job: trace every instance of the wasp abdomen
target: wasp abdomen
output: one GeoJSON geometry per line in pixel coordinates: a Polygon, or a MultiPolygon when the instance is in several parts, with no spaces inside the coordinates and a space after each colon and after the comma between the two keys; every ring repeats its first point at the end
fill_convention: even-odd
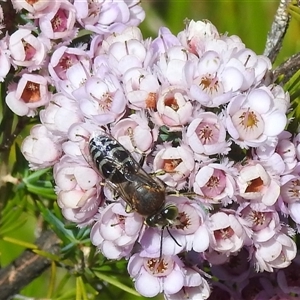
{"type": "Polygon", "coordinates": [[[126,174],[132,172],[136,172],[134,164],[128,151],[123,147],[115,140],[109,137],[104,135],[100,135],[91,139],[89,143],[89,149],[90,153],[95,165],[101,174],[105,179],[109,180],[113,183],[118,184],[126,181],[126,174]]]}

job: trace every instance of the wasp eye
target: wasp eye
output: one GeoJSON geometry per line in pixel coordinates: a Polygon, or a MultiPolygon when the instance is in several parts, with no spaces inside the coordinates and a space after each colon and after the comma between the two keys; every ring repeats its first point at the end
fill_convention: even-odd
{"type": "Polygon", "coordinates": [[[169,204],[171,205],[166,206],[161,213],[162,217],[167,220],[169,220],[169,222],[170,224],[170,221],[174,221],[178,215],[178,211],[177,207],[173,204],[169,204]]]}
{"type": "Polygon", "coordinates": [[[173,223],[173,222],[176,218],[178,214],[178,210],[176,206],[174,204],[170,204],[162,209],[160,212],[154,215],[147,217],[145,221],[148,226],[153,227],[158,227],[156,226],[164,227],[169,225],[173,223]]]}

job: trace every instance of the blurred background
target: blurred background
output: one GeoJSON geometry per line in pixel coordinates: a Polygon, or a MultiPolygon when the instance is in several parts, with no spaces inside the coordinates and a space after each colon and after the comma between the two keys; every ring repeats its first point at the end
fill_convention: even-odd
{"type": "MultiPolygon", "coordinates": [[[[238,35],[247,47],[259,54],[263,53],[267,34],[271,26],[279,1],[261,0],[253,0],[249,1],[239,0],[234,1],[226,0],[195,1],[187,0],[175,0],[153,1],[145,0],[141,2],[146,12],[146,18],[141,27],[143,32],[144,38],[157,36],[158,29],[162,26],[167,26],[175,35],[185,28],[184,20],[188,19],[201,20],[206,19],[212,22],[216,26],[220,33],[228,33],[228,35],[238,35]]],[[[300,23],[296,20],[292,20],[284,41],[282,50],[275,63],[275,67],[289,57],[300,50],[300,23]]],[[[21,217],[24,221],[22,226],[11,232],[7,236],[27,242],[33,243],[35,241],[36,229],[38,228],[39,216],[25,213],[21,217]]],[[[45,291],[48,287],[49,281],[49,272],[45,272],[43,276],[37,279],[23,290],[21,294],[33,297],[29,299],[40,299],[45,296],[45,291]]],[[[0,240],[0,254],[1,266],[5,266],[18,256],[25,248],[6,241],[0,240]]],[[[118,294],[118,300],[133,299],[140,299],[122,292],[122,294],[118,294]]],[[[75,283],[71,278],[70,281],[65,287],[74,289],[75,283]]],[[[65,271],[61,271],[59,276],[63,276],[65,271]]],[[[116,299],[115,293],[110,299],[116,299]]],[[[131,285],[131,279],[127,280],[131,285]]],[[[102,300],[109,298],[101,297],[102,300]]],[[[30,200],[26,205],[30,205],[30,200]]],[[[73,299],[71,295],[69,300],[73,299]]]]}
{"type": "MultiPolygon", "coordinates": [[[[146,11],[146,18],[141,27],[144,33],[144,37],[157,35],[157,31],[160,26],[166,26],[170,28],[175,35],[180,31],[184,29],[184,19],[202,20],[206,19],[215,25],[220,33],[228,33],[228,35],[238,35],[243,41],[247,47],[253,50],[258,54],[262,54],[264,49],[267,34],[270,28],[280,0],[215,0],[207,1],[190,0],[182,1],[178,0],[156,1],[142,1],[142,5],[146,11]]],[[[300,25],[298,21],[292,19],[284,41],[282,50],[275,64],[276,66],[281,62],[300,50],[300,40],[297,38],[300,33],[300,25]]]]}

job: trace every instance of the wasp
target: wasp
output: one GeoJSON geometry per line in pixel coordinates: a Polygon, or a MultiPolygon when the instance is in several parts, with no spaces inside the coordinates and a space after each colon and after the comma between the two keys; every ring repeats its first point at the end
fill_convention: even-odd
{"type": "Polygon", "coordinates": [[[128,150],[123,147],[116,139],[104,133],[92,135],[89,141],[89,152],[95,166],[98,170],[100,174],[105,180],[107,185],[121,197],[127,204],[126,212],[134,211],[145,217],[145,223],[151,227],[160,227],[164,228],[170,226],[176,219],[178,215],[177,207],[173,204],[165,205],[166,195],[166,189],[162,181],[158,178],[147,173],[142,167],[133,157],[128,150]]]}

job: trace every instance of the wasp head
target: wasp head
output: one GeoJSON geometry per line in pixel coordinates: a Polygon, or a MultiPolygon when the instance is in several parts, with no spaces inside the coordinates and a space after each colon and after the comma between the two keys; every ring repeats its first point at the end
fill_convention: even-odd
{"type": "Polygon", "coordinates": [[[173,223],[178,215],[178,211],[177,207],[173,204],[168,204],[170,205],[165,206],[162,210],[155,214],[147,217],[145,221],[146,224],[151,227],[165,227],[170,225],[173,224],[173,223]]]}

